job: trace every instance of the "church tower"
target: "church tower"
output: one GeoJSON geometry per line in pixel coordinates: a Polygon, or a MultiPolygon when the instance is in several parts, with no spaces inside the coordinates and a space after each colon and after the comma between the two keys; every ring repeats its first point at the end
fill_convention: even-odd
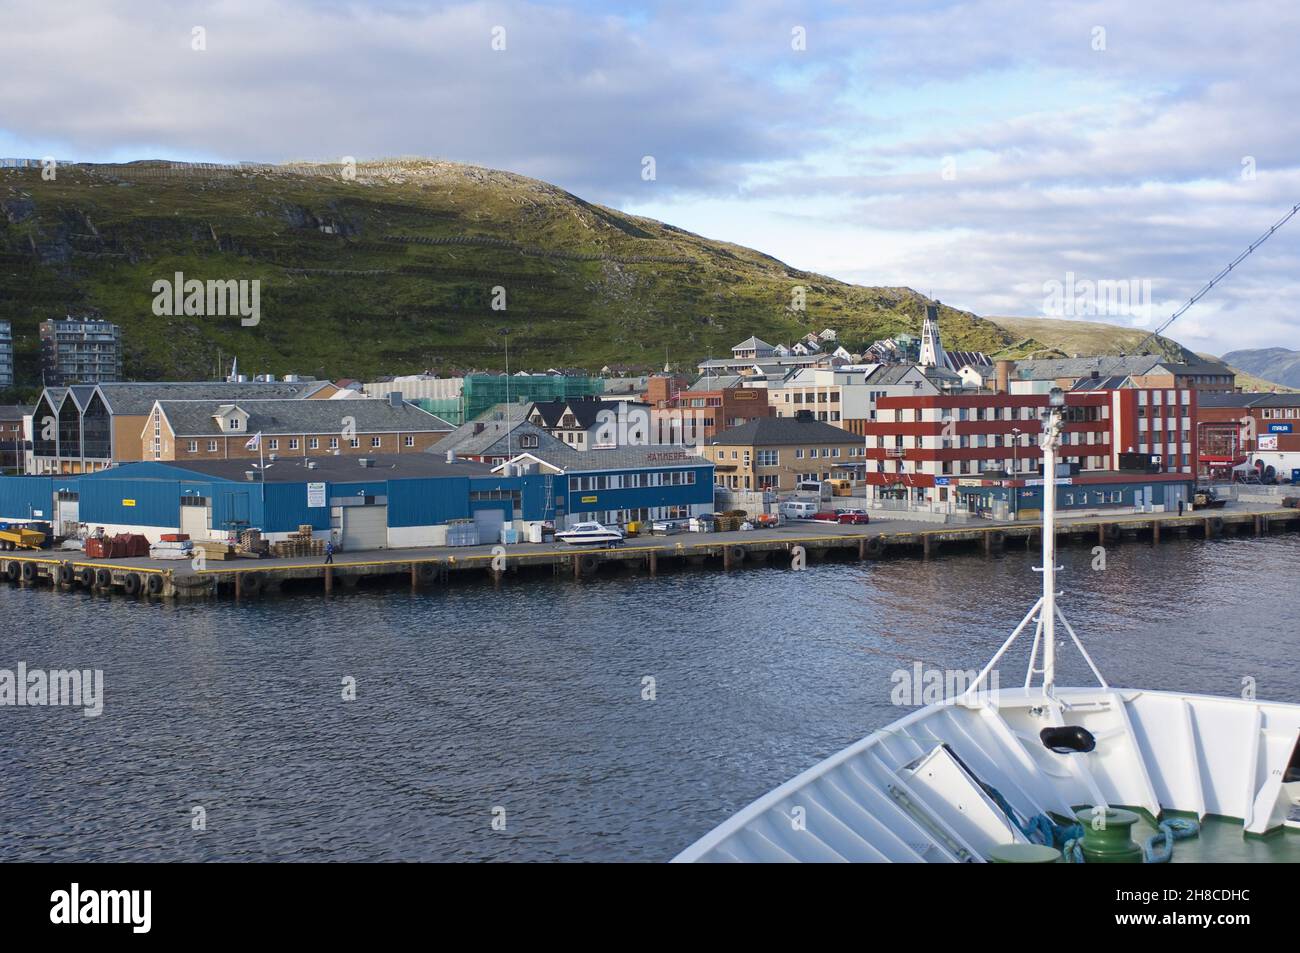
{"type": "Polygon", "coordinates": [[[919,360],[919,365],[937,367],[951,370],[949,359],[942,345],[939,328],[938,313],[938,301],[926,305],[926,316],[924,320],[921,337],[919,360]]]}

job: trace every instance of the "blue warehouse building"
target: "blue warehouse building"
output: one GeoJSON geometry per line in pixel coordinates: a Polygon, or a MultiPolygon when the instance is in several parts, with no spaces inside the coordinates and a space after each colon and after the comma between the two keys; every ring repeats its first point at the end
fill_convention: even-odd
{"type": "Polygon", "coordinates": [[[559,443],[548,448],[526,451],[495,468],[493,472],[511,472],[522,469],[556,479],[557,525],[594,520],[610,526],[656,519],[681,519],[712,512],[714,501],[714,464],[680,446],[666,445],[619,446],[580,451],[559,443]]]}
{"type": "Polygon", "coordinates": [[[436,452],[369,457],[267,458],[264,470],[244,459],[177,464],[153,462],[130,463],[87,474],[0,478],[0,519],[52,522],[58,535],[74,535],[79,525],[109,533],[138,532],[155,542],[163,533],[184,532],[196,539],[220,539],[246,528],[257,528],[270,540],[282,539],[308,525],[318,534],[334,533],[346,550],[445,545],[450,521],[473,520],[484,542],[497,541],[503,528],[512,528],[525,540],[532,525],[551,521],[562,527],[597,512],[611,522],[673,514],[694,515],[712,508],[712,466],[677,449],[682,458],[635,461],[602,456],[607,450],[578,454],[601,468],[574,472],[520,458],[495,468],[461,460],[448,461],[436,452]]]}

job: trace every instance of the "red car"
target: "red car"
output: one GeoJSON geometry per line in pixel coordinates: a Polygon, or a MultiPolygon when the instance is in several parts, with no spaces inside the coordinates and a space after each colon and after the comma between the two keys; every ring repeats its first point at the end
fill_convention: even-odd
{"type": "Polygon", "coordinates": [[[838,518],[839,514],[835,511],[821,511],[814,514],[811,518],[813,521],[833,523],[838,522],[838,518]]]}
{"type": "Polygon", "coordinates": [[[858,525],[864,525],[870,522],[869,514],[862,510],[844,510],[839,512],[837,521],[841,524],[858,525]]]}

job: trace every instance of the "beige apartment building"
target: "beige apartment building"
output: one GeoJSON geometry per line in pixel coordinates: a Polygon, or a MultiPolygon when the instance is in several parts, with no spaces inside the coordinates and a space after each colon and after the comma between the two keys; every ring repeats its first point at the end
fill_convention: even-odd
{"type": "Polygon", "coordinates": [[[806,412],[798,416],[761,418],[718,434],[700,448],[700,455],[715,465],[716,483],[733,489],[786,491],[794,489],[800,481],[861,478],[864,449],[863,440],[831,424],[817,420],[806,412]]]}

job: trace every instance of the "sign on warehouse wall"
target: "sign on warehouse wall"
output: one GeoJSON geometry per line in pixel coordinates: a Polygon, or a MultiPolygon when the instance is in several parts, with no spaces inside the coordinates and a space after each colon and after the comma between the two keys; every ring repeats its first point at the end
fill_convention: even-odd
{"type": "Polygon", "coordinates": [[[327,502],[326,495],[326,484],[323,482],[312,482],[307,484],[307,506],[314,508],[325,507],[327,502]]]}

